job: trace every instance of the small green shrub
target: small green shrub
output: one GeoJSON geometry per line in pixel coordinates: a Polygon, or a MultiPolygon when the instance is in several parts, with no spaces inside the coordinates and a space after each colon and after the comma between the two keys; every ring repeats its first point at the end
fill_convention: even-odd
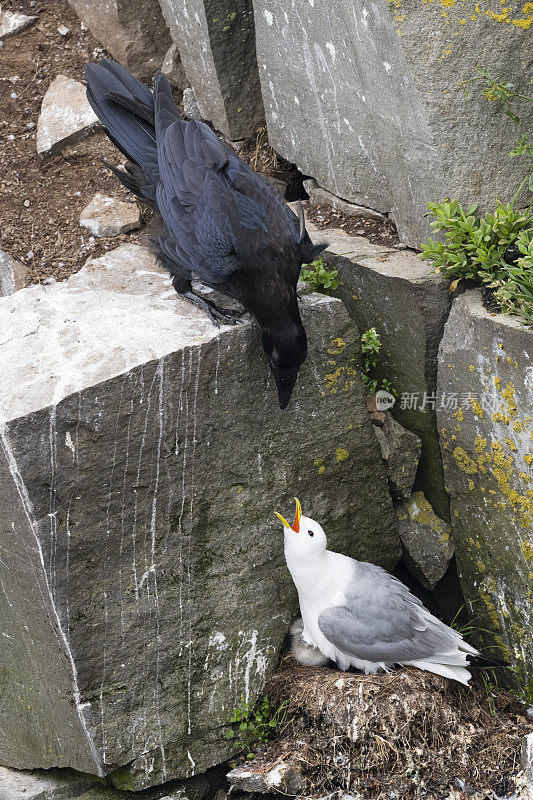
{"type": "Polygon", "coordinates": [[[379,381],[371,377],[378,364],[378,356],[382,345],[380,336],[374,327],[361,334],[362,356],[362,380],[366,394],[374,394],[380,389],[387,391],[397,398],[398,394],[389,381],[385,379],[379,381]]]}
{"type": "Polygon", "coordinates": [[[528,323],[533,323],[533,217],[531,206],[524,210],[515,210],[512,203],[499,204],[494,214],[487,214],[481,218],[474,216],[477,206],[473,205],[465,210],[456,200],[447,200],[440,203],[429,203],[429,209],[435,220],[430,224],[437,230],[444,232],[445,242],[436,241],[429,237],[421,256],[432,260],[435,271],[444,274],[452,281],[450,289],[454,290],[462,279],[472,279],[492,289],[494,297],[504,313],[518,314],[528,323]]]}
{"type": "Polygon", "coordinates": [[[276,730],[284,723],[287,703],[283,703],[274,711],[267,696],[263,698],[254,705],[252,701],[248,703],[243,700],[240,705],[233,710],[230,721],[234,728],[226,732],[227,738],[234,740],[235,748],[246,753],[248,759],[254,758],[259,747],[274,737],[276,730]]]}
{"type": "Polygon", "coordinates": [[[328,295],[338,287],[338,271],[327,264],[321,256],[309,264],[303,264],[301,271],[301,279],[308,283],[314,290],[328,295]]]}

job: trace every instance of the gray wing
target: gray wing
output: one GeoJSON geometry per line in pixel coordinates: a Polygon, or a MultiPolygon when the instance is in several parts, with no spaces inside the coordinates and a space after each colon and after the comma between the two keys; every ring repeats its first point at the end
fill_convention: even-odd
{"type": "Polygon", "coordinates": [[[354,562],[354,578],[345,593],[346,598],[343,605],[324,610],[318,617],[319,628],[327,639],[341,651],[353,657],[375,663],[405,663],[455,651],[461,638],[458,634],[431,615],[422,604],[399,580],[372,564],[354,562]]]}

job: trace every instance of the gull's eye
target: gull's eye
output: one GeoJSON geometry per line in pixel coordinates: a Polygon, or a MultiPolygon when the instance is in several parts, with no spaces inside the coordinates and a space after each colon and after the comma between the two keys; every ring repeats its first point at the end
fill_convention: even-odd
{"type": "Polygon", "coordinates": [[[312,537],[314,536],[314,532],[310,530],[308,530],[308,534],[311,538],[312,537]]]}

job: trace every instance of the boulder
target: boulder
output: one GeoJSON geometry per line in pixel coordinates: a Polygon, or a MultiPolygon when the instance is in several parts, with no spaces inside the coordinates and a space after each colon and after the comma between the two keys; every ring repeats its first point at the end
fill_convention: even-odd
{"type": "Polygon", "coordinates": [[[493,637],[480,632],[477,636],[492,644],[492,637],[505,658],[518,668],[524,681],[533,676],[533,615],[532,592],[533,562],[533,444],[532,437],[533,397],[533,332],[509,316],[490,314],[484,307],[481,290],[470,290],[454,301],[444,333],[439,356],[438,393],[445,400],[436,408],[447,487],[451,498],[451,519],[459,576],[465,597],[472,605],[477,627],[493,631],[493,637]]]}
{"type": "Polygon", "coordinates": [[[37,16],[26,15],[19,12],[14,12],[4,9],[0,9],[0,41],[4,40],[20,32],[30,26],[37,20],[37,16]]]}
{"type": "Polygon", "coordinates": [[[80,225],[88,230],[97,237],[114,237],[137,228],[141,226],[141,216],[139,207],[136,203],[119,200],[99,193],[92,198],[91,202],[82,210],[80,218],[80,225]]]}
{"type": "Polygon", "coordinates": [[[29,270],[26,265],[18,261],[4,251],[0,250],[0,296],[7,296],[29,284],[29,270]]]}
{"type": "MultiPolygon", "coordinates": [[[[504,113],[501,105],[481,98],[481,84],[474,84],[467,100],[460,83],[475,76],[478,63],[527,94],[529,72],[524,60],[532,11],[516,1],[494,11],[486,5],[468,7],[450,0],[443,5],[427,2],[415,6],[407,0],[378,0],[371,5],[345,0],[321,3],[310,0],[253,0],[256,23],[256,47],[269,139],[275,150],[324,188],[343,199],[393,216],[401,239],[410,246],[418,248],[430,233],[427,203],[453,196],[467,205],[478,201],[482,210],[492,210],[498,198],[510,201],[525,172],[518,160],[505,156],[517,134],[515,125],[504,113]]],[[[531,105],[524,100],[515,105],[525,131],[532,119],[531,105]]]]}
{"type": "Polygon", "coordinates": [[[249,138],[264,121],[264,116],[256,57],[254,20],[251,0],[238,0],[229,5],[219,0],[195,0],[191,3],[184,3],[179,0],[161,0],[161,7],[174,41],[178,48],[186,75],[195,93],[202,118],[208,120],[229,139],[236,140],[249,138]]]}
{"type": "Polygon", "coordinates": [[[433,273],[430,264],[411,251],[403,251],[372,244],[365,237],[351,236],[337,229],[318,230],[308,223],[307,227],[315,241],[327,240],[330,244],[325,256],[338,271],[339,286],[336,294],[343,299],[350,315],[362,332],[374,327],[380,336],[382,346],[377,361],[376,377],[389,381],[399,394],[391,413],[402,426],[418,436],[422,444],[416,487],[423,491],[437,514],[446,520],[449,516],[448,499],[445,491],[435,414],[437,363],[438,348],[451,302],[447,280],[433,273]]]}
{"type": "Polygon", "coordinates": [[[37,124],[37,134],[36,145],[38,154],[42,157],[58,153],[63,148],[79,141],[99,127],[100,123],[87,101],[85,87],[79,82],[59,74],[51,83],[43,99],[40,113],[37,124]]]}
{"type": "Polygon", "coordinates": [[[414,492],[411,498],[398,502],[396,509],[398,524],[398,530],[403,547],[403,559],[410,572],[426,589],[431,590],[444,575],[453,556],[454,550],[450,526],[436,515],[422,492],[414,492]]]}
{"type": "Polygon", "coordinates": [[[68,0],[70,5],[92,34],[118,62],[126,66],[137,77],[150,83],[156,71],[160,69],[171,42],[169,31],[162,15],[158,0],[68,0]]]}
{"type": "Polygon", "coordinates": [[[0,300],[0,382],[12,390],[0,396],[0,488],[0,625],[6,644],[1,650],[0,763],[21,768],[68,766],[90,774],[108,775],[120,789],[138,789],[170,779],[196,775],[233,754],[225,734],[234,707],[258,694],[277,664],[280,647],[297,607],[296,592],[285,565],[281,531],[272,511],[290,512],[294,494],[327,527],[332,547],[392,569],[399,555],[399,542],[379,448],[368,420],[360,378],[359,335],[340,300],[310,293],[301,298],[310,349],[289,408],[282,413],[256,328],[250,323],[216,329],[202,312],[178,297],[151,252],[136,245],[125,245],[88,264],[66,282],[30,287],[0,300]]]}
{"type": "Polygon", "coordinates": [[[387,474],[392,495],[397,499],[409,497],[414,483],[421,451],[421,441],[416,435],[404,428],[388,413],[376,411],[372,415],[382,414],[384,418],[382,425],[375,425],[374,432],[380,444],[383,458],[386,464],[387,474]]]}

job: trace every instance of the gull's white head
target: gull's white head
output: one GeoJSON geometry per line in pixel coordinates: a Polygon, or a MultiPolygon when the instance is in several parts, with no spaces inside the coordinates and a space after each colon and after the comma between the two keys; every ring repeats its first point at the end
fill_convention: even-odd
{"type": "Polygon", "coordinates": [[[326,536],[321,526],[315,521],[310,518],[303,516],[300,501],[295,497],[296,507],[295,519],[292,526],[276,511],[276,515],[284,525],[285,556],[290,569],[291,563],[315,559],[325,552],[327,545],[326,536]]]}

